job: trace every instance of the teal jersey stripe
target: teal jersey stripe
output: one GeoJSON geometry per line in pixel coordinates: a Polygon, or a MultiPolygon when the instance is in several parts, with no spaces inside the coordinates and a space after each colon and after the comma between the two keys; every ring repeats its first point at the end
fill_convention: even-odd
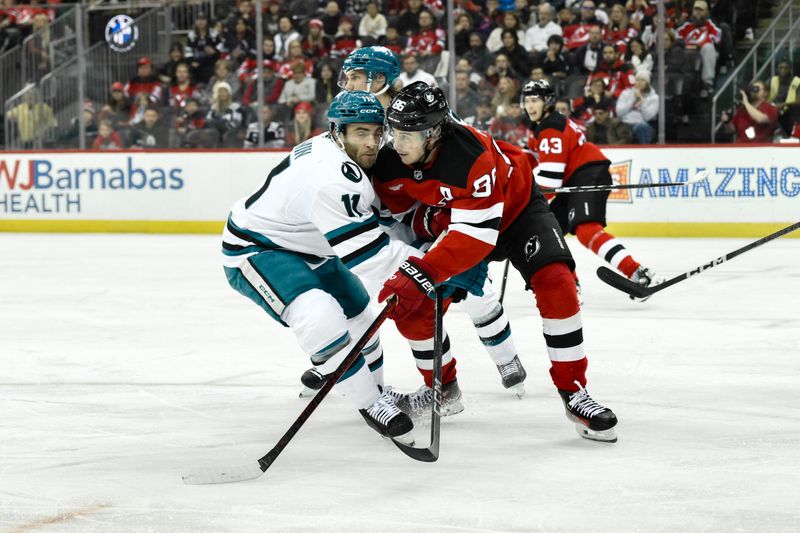
{"type": "Polygon", "coordinates": [[[485,338],[481,338],[482,343],[486,346],[495,346],[500,344],[510,337],[511,333],[510,327],[506,327],[499,335],[493,337],[485,338]]]}
{"type": "Polygon", "coordinates": [[[342,258],[342,261],[348,269],[351,269],[376,255],[381,249],[389,245],[390,239],[388,235],[384,234],[377,239],[358,250],[342,258]]]}
{"type": "Polygon", "coordinates": [[[355,222],[341,227],[331,231],[324,234],[326,240],[330,241],[341,235],[368,224],[374,223],[376,221],[377,217],[373,214],[370,218],[364,221],[355,222]]]}
{"type": "Polygon", "coordinates": [[[347,379],[359,371],[365,364],[365,360],[363,356],[359,356],[358,358],[351,366],[342,376],[337,382],[337,384],[347,379]]]}
{"type": "Polygon", "coordinates": [[[369,365],[369,370],[373,372],[382,367],[384,362],[384,358],[380,357],[379,359],[370,364],[369,365]]]}
{"type": "Polygon", "coordinates": [[[328,345],[311,356],[311,359],[314,364],[319,364],[323,363],[338,351],[342,349],[350,340],[350,336],[349,332],[345,332],[344,334],[328,345]]]}

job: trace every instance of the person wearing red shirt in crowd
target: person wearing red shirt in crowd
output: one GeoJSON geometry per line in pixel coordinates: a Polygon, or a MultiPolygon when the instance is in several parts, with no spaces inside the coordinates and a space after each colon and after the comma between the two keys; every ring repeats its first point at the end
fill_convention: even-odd
{"type": "Polygon", "coordinates": [[[156,103],[161,101],[162,91],[161,83],[153,69],[151,61],[148,57],[141,57],[137,62],[137,75],[129,80],[124,87],[124,93],[126,97],[135,102],[137,94],[146,93],[151,102],[156,103]]]}
{"type": "Polygon", "coordinates": [[[732,120],[727,112],[723,112],[721,119],[727,131],[736,135],[735,143],[772,143],[774,134],[778,124],[779,109],[767,101],[768,91],[765,83],[760,80],[752,82],[746,91],[740,91],[742,103],[733,115],[732,120]]]}
{"type": "Polygon", "coordinates": [[[634,27],[630,25],[628,17],[624,7],[619,4],[615,4],[611,9],[610,19],[605,29],[605,40],[616,45],[622,55],[627,51],[627,47],[630,40],[638,35],[638,31],[634,27]]]}
{"type": "Polygon", "coordinates": [[[91,148],[94,150],[106,150],[121,149],[123,148],[123,144],[117,132],[113,130],[110,122],[106,120],[102,120],[99,125],[98,134],[93,143],[91,148]]]}
{"type": "Polygon", "coordinates": [[[361,47],[362,43],[353,32],[353,25],[351,19],[344,15],[340,20],[338,30],[335,36],[333,44],[330,51],[330,57],[337,60],[342,61],[352,52],[356,49],[361,47]]]}
{"type": "MultiPolygon", "coordinates": [[[[418,82],[403,89],[393,100],[386,113],[393,144],[380,150],[373,172],[373,185],[382,203],[397,217],[420,205],[450,210],[436,243],[422,258],[410,257],[385,283],[379,295],[380,302],[395,295],[398,303],[389,315],[406,338],[431,339],[433,335],[433,304],[429,295],[435,286],[474,267],[483,260],[498,261],[508,259],[536,295],[536,303],[542,318],[544,335],[551,364],[550,374],[570,418],[582,438],[615,443],[616,417],[612,411],[592,400],[585,388],[587,361],[583,344],[581,312],[571,272],[574,262],[555,218],[531,179],[532,158],[523,151],[471,127],[453,122],[443,91],[418,82]]],[[[447,399],[449,389],[457,389],[455,362],[445,336],[442,373],[443,395],[447,399]]],[[[415,353],[418,367],[430,388],[432,382],[430,353],[415,353]]]]}
{"type": "Polygon", "coordinates": [[[578,97],[571,102],[571,106],[574,111],[574,115],[577,119],[576,122],[581,121],[586,123],[592,120],[594,107],[597,104],[602,104],[603,108],[610,109],[614,108],[615,104],[614,100],[611,94],[607,89],[607,80],[604,78],[596,78],[590,84],[586,96],[578,97]]]}
{"type": "Polygon", "coordinates": [[[196,84],[192,82],[188,63],[182,62],[177,65],[175,71],[175,78],[169,88],[169,106],[178,109],[182,109],[185,105],[187,100],[191,98],[199,98],[200,92],[196,84]]]}
{"type": "Polygon", "coordinates": [[[419,13],[419,31],[409,37],[408,45],[405,54],[416,54],[422,69],[429,72],[433,72],[436,68],[439,62],[441,54],[444,49],[446,35],[443,29],[435,27],[435,22],[431,12],[424,10],[419,13]]]}
{"type": "Polygon", "coordinates": [[[721,29],[709,19],[709,12],[708,3],[704,0],[694,0],[691,19],[679,27],[676,32],[679,39],[684,42],[686,50],[695,50],[699,52],[702,64],[701,77],[704,87],[700,97],[706,98],[713,89],[717,59],[719,54],[716,47],[720,43],[722,35],[721,29]]]}
{"type": "Polygon", "coordinates": [[[610,94],[611,98],[616,99],[626,89],[635,86],[635,76],[633,67],[622,60],[616,46],[612,44],[605,44],[603,47],[603,60],[587,80],[587,88],[594,81],[598,79],[602,79],[606,80],[606,91],[610,94]]]}
{"type": "MultiPolygon", "coordinates": [[[[267,104],[273,104],[277,102],[283,89],[284,84],[284,80],[275,74],[276,67],[274,61],[264,59],[263,67],[264,102],[267,104]]],[[[246,85],[242,100],[245,105],[249,105],[257,101],[257,92],[258,88],[256,82],[257,70],[251,73],[246,85]]]]}
{"type": "Polygon", "coordinates": [[[526,125],[523,121],[522,109],[517,101],[513,101],[507,106],[504,113],[493,118],[489,125],[488,131],[492,138],[504,141],[512,145],[520,147],[525,147],[528,135],[528,130],[526,125]]]}
{"type": "MultiPolygon", "coordinates": [[[[547,80],[530,81],[523,87],[521,99],[534,128],[529,140],[529,148],[537,155],[538,165],[534,171],[535,181],[544,192],[563,186],[612,185],[612,179],[609,170],[610,162],[595,144],[587,141],[584,135],[573,121],[555,111],[555,91],[547,80]]],[[[604,230],[606,223],[606,205],[609,191],[602,192],[560,193],[555,195],[550,206],[563,232],[575,234],[581,244],[596,254],[633,281],[646,287],[662,282],[650,269],[644,267],[633,258],[620,241],[604,230]]]]}
{"type": "Polygon", "coordinates": [[[379,39],[379,44],[389,49],[397,56],[401,56],[407,45],[407,38],[399,33],[397,27],[393,25],[389,25],[386,31],[386,35],[379,39]]]}
{"type": "MultiPolygon", "coordinates": [[[[250,56],[252,57],[247,57],[237,69],[237,75],[241,83],[245,84],[254,77],[257,67],[257,55],[250,56]]],[[[275,59],[275,45],[272,37],[264,37],[262,45],[262,53],[264,61],[270,61],[273,66],[273,70],[277,72],[281,66],[281,62],[275,59]]]]}
{"type": "Polygon", "coordinates": [[[293,72],[292,67],[297,63],[302,63],[305,68],[306,76],[311,77],[313,76],[314,68],[314,61],[306,57],[303,52],[301,41],[293,41],[289,44],[287,57],[278,69],[277,73],[280,78],[284,80],[288,80],[292,78],[293,72]]]}
{"type": "Polygon", "coordinates": [[[568,50],[575,50],[585,45],[589,40],[589,31],[592,26],[604,26],[596,17],[596,6],[593,0],[584,0],[581,5],[580,12],[581,16],[579,22],[576,24],[569,25],[563,28],[563,37],[565,41],[565,48],[568,50]]]}
{"type": "Polygon", "coordinates": [[[309,20],[307,33],[302,40],[302,50],[306,57],[315,61],[328,55],[332,45],[330,38],[323,33],[323,22],[317,18],[309,20]]]}

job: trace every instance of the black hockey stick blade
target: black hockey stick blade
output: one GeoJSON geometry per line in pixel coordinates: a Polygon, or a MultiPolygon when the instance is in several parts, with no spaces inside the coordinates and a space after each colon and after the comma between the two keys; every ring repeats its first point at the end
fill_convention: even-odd
{"type": "Polygon", "coordinates": [[[357,359],[370,339],[379,329],[396,303],[396,299],[390,299],[379,314],[337,368],[328,378],[320,389],[290,427],[271,450],[258,460],[246,463],[221,467],[203,467],[194,472],[182,476],[183,483],[191,485],[229,483],[255,479],[261,476],[272,464],[332,389],[335,384],[357,359]]]}
{"type": "Polygon", "coordinates": [[[431,441],[428,447],[420,448],[412,446],[393,440],[394,444],[406,455],[416,460],[424,462],[436,462],[439,455],[441,410],[442,400],[442,366],[443,344],[443,303],[442,288],[438,287],[435,293],[435,320],[433,360],[433,384],[434,400],[432,404],[431,419],[431,441]]]}
{"type": "Polygon", "coordinates": [[[559,187],[551,190],[543,189],[543,192],[562,193],[596,192],[633,189],[637,189],[658,188],[683,186],[701,181],[709,176],[709,170],[701,170],[693,175],[689,180],[683,182],[657,183],[631,184],[592,185],[559,187]]]}
{"type": "Polygon", "coordinates": [[[644,287],[632,281],[604,266],[600,266],[597,270],[597,276],[603,281],[609,285],[621,291],[637,298],[643,298],[648,296],[658,288],[662,287],[664,284],[658,285],[652,288],[644,287]]]}
{"type": "Polygon", "coordinates": [[[735,257],[775,239],[799,229],[800,229],[800,221],[793,224],[706,263],[672,278],[660,284],[649,287],[644,287],[626,278],[604,266],[597,268],[597,274],[600,279],[611,286],[636,298],[644,298],[712,268],[726,262],[735,257]]]}

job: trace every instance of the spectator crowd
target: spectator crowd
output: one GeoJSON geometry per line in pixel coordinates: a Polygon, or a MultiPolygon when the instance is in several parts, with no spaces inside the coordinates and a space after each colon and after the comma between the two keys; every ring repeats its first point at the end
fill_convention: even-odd
{"type": "MultiPolygon", "coordinates": [[[[446,19],[443,0],[265,0],[262,15],[263,42],[256,42],[256,6],[249,0],[215,2],[215,19],[200,11],[194,18],[191,30],[172,44],[167,62],[156,64],[147,56],[138,59],[136,76],[110,84],[106,102],[87,102],[83,109],[95,148],[257,147],[260,132],[267,147],[291,147],[326,129],[326,109],[338,91],[341,65],[349,53],[362,46],[385,45],[402,61],[401,85],[420,80],[447,88],[448,61],[455,61],[455,101],[450,104],[461,118],[503,140],[523,145],[530,125],[520,105],[519,90],[526,81],[547,78],[557,87],[558,110],[572,118],[592,142],[601,144],[652,143],[656,138],[659,101],[666,98],[669,121],[689,121],[684,108],[689,100],[710,98],[719,75],[734,67],[734,42],[752,39],[752,25],[756,18],[751,2],[743,0],[665,0],[665,95],[656,94],[655,38],[658,19],[657,0],[454,0],[455,55],[446,51],[446,19]],[[257,48],[263,52],[263,121],[258,120],[257,48]]],[[[741,141],[770,140],[777,130],[788,136],[797,128],[799,78],[793,74],[792,65],[784,61],[773,80],[755,81],[743,94],[743,107],[723,119],[721,131],[741,141]],[[753,138],[744,133],[750,128],[757,133],[753,138]]],[[[19,38],[14,12],[0,7],[0,41],[19,38]]]]}

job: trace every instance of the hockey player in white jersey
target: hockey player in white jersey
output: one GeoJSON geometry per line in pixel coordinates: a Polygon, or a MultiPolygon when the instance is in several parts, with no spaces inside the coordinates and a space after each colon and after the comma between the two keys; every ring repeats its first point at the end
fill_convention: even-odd
{"type": "MultiPolygon", "coordinates": [[[[510,325],[497,295],[493,289],[491,281],[487,279],[481,296],[470,294],[459,305],[470,317],[482,342],[499,372],[503,386],[521,398],[525,391],[524,386],[526,372],[519,359],[511,333],[510,325]]],[[[344,61],[340,75],[339,86],[348,91],[367,91],[375,94],[385,109],[397,93],[393,86],[401,71],[398,59],[389,49],[381,46],[373,46],[355,50],[344,61]]],[[[423,205],[409,220],[412,224],[416,237],[432,241],[439,232],[425,232],[425,225],[435,224],[438,217],[449,216],[449,212],[423,205]]],[[[322,383],[312,375],[305,374],[303,381],[306,386],[321,387],[322,383]]],[[[386,226],[399,223],[392,218],[389,210],[384,210],[380,222],[386,226]]]]}
{"type": "MultiPolygon", "coordinates": [[[[233,288],[256,303],[279,323],[292,329],[300,346],[321,376],[332,373],[375,318],[376,312],[358,275],[377,283],[411,255],[423,253],[399,241],[393,241],[380,229],[378,219],[371,209],[374,193],[369,180],[359,165],[369,168],[373,165],[383,139],[384,110],[375,97],[365,92],[343,92],[334,99],[329,110],[330,132],[313,138],[299,145],[271,171],[259,189],[233,206],[222,237],[226,277],[233,288]]],[[[414,423],[396,405],[392,395],[382,389],[381,367],[375,363],[382,353],[376,333],[356,361],[334,387],[355,405],[370,426],[382,434],[409,443],[414,423]],[[371,362],[376,372],[369,371],[371,362]]]]}

